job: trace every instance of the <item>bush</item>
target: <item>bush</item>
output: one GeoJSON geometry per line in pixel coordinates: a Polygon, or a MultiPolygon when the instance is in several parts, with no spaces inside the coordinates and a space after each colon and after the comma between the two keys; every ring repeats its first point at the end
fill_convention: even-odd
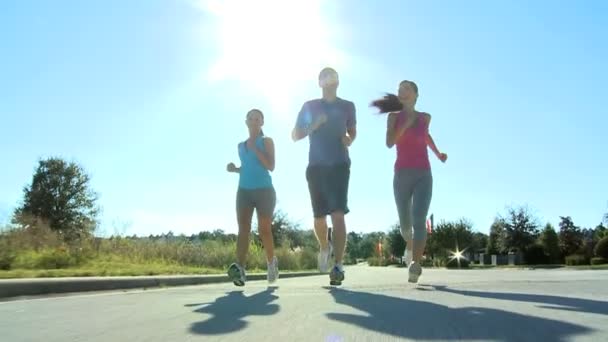
{"type": "Polygon", "coordinates": [[[12,268],[32,269],[60,269],[78,265],[78,258],[72,256],[68,250],[64,248],[58,248],[56,249],[45,249],[38,252],[32,250],[21,252],[15,259],[12,265],[12,268]]]}
{"type": "Polygon", "coordinates": [[[589,263],[588,259],[583,255],[577,254],[573,255],[570,255],[565,258],[566,265],[570,266],[583,265],[588,265],[589,263]]]}
{"type": "Polygon", "coordinates": [[[14,250],[11,247],[5,237],[0,236],[0,270],[10,270],[13,263],[16,257],[14,250]]]}
{"type": "Polygon", "coordinates": [[[0,270],[10,270],[14,261],[16,257],[16,255],[11,251],[10,250],[0,249],[0,270]]]}
{"type": "Polygon", "coordinates": [[[595,248],[594,252],[596,257],[605,258],[603,259],[608,259],[608,236],[606,236],[599,241],[595,247],[595,248]]]}
{"type": "MultiPolygon", "coordinates": [[[[131,265],[142,264],[177,265],[218,269],[225,269],[236,260],[236,240],[213,238],[203,239],[191,239],[179,237],[138,238],[122,237],[80,239],[69,244],[64,243],[57,234],[43,226],[37,226],[33,228],[20,228],[0,233],[0,269],[56,269],[76,266],[99,262],[123,263],[131,265]]],[[[317,251],[311,247],[291,249],[278,247],[274,250],[279,260],[279,267],[284,270],[317,269],[317,251]]],[[[266,258],[264,248],[252,239],[247,257],[247,270],[266,270],[266,258]]]]}
{"type": "Polygon", "coordinates": [[[300,255],[300,268],[304,270],[309,270],[316,269],[318,266],[317,253],[309,248],[306,248],[301,250],[300,255]]]}
{"type": "MultiPolygon", "coordinates": [[[[255,269],[264,270],[267,268],[267,263],[265,253],[262,247],[256,244],[252,243],[249,248],[247,256],[246,269],[251,270],[255,269]]],[[[218,266],[213,266],[211,267],[226,269],[231,263],[236,262],[236,244],[232,243],[229,249],[226,245],[225,249],[228,249],[228,253],[224,255],[217,251],[218,255],[221,255],[224,265],[218,264],[218,266]]],[[[279,269],[284,261],[279,260],[279,269]]],[[[204,263],[203,265],[209,265],[204,263]]]]}
{"type": "Polygon", "coordinates": [[[454,258],[455,259],[450,258],[446,258],[445,262],[445,266],[450,269],[459,268],[469,268],[470,263],[468,259],[464,258],[461,258],[458,262],[458,259],[454,258]]]}
{"type": "Polygon", "coordinates": [[[435,260],[428,258],[424,258],[420,263],[422,267],[433,267],[435,266],[434,263],[435,260]]]}
{"type": "Polygon", "coordinates": [[[524,254],[524,259],[527,265],[536,265],[549,264],[550,260],[549,256],[545,252],[543,246],[538,244],[530,246],[524,254]]]}
{"type": "Polygon", "coordinates": [[[77,264],[77,260],[71,257],[70,253],[65,249],[56,249],[54,250],[46,250],[39,254],[36,264],[36,268],[45,269],[57,269],[66,268],[77,264]]]}
{"type": "Polygon", "coordinates": [[[608,259],[600,257],[596,257],[591,259],[591,265],[599,265],[608,264],[608,259]]]}
{"type": "Polygon", "coordinates": [[[291,250],[288,248],[282,247],[275,250],[275,254],[278,259],[279,265],[279,269],[283,269],[294,270],[299,269],[298,261],[300,253],[291,250]]]}
{"type": "Polygon", "coordinates": [[[371,257],[367,259],[369,266],[386,266],[388,265],[388,261],[386,258],[382,259],[378,257],[371,257]]]}

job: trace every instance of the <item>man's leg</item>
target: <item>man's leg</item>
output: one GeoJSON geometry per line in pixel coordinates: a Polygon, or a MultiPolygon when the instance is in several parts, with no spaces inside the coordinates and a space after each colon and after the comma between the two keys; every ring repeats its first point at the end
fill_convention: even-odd
{"type": "Polygon", "coordinates": [[[343,257],[345,252],[347,236],[345,219],[345,215],[349,212],[348,203],[348,192],[350,176],[350,165],[346,164],[341,164],[332,168],[329,180],[333,186],[331,187],[333,203],[330,207],[331,213],[334,236],[334,252],[337,265],[342,265],[343,257]]]}
{"type": "Polygon", "coordinates": [[[326,273],[329,266],[331,252],[328,240],[327,225],[326,217],[328,209],[327,208],[327,202],[324,195],[324,186],[323,181],[324,171],[321,166],[308,166],[306,173],[314,219],[314,231],[319,244],[318,265],[320,272],[326,273]]]}
{"type": "Polygon", "coordinates": [[[349,179],[350,177],[350,166],[347,164],[333,166],[328,176],[329,199],[334,235],[333,246],[334,244],[334,253],[336,265],[330,274],[330,284],[339,286],[344,279],[344,271],[342,266],[343,258],[345,252],[347,235],[346,230],[345,216],[349,211],[347,203],[349,179]]]}
{"type": "Polygon", "coordinates": [[[337,265],[341,265],[343,261],[343,257],[345,252],[346,242],[346,230],[345,217],[344,212],[340,211],[336,211],[331,214],[334,238],[333,242],[335,261],[337,265]]]}
{"type": "Polygon", "coordinates": [[[327,221],[325,216],[314,219],[314,226],[315,234],[319,244],[321,250],[327,250],[329,247],[328,236],[328,232],[327,221]]]}

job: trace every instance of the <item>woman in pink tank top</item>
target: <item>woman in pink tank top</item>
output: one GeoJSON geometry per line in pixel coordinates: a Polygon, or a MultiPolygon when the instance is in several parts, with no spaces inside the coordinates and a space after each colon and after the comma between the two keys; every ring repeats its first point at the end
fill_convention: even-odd
{"type": "Polygon", "coordinates": [[[409,282],[416,283],[422,272],[420,263],[425,249],[427,233],[426,228],[426,219],[430,205],[432,194],[432,175],[427,146],[434,152],[438,159],[445,163],[447,155],[438,150],[429,132],[429,128],[431,117],[428,113],[419,112],[414,108],[418,97],[418,87],[414,82],[404,81],[400,83],[398,95],[387,94],[384,98],[372,102],[373,106],[378,107],[381,113],[389,113],[387,122],[386,145],[389,149],[396,145],[397,157],[394,166],[393,190],[399,217],[402,236],[406,242],[405,260],[409,267],[409,282]]]}

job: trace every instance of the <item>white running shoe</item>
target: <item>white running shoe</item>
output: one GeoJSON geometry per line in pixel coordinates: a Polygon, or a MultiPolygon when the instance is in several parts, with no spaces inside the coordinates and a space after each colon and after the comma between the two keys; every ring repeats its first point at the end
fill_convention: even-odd
{"type": "Polygon", "coordinates": [[[409,265],[412,263],[413,257],[413,252],[411,249],[407,249],[406,247],[404,254],[404,261],[405,265],[409,265]]]}
{"type": "Polygon", "coordinates": [[[409,267],[409,275],[408,282],[413,283],[417,283],[419,278],[422,273],[422,268],[419,263],[415,262],[412,262],[409,267]]]}
{"type": "Polygon", "coordinates": [[[230,279],[236,286],[244,286],[246,281],[246,274],[244,268],[239,265],[240,264],[234,263],[232,264],[231,264],[227,272],[230,279]]]}
{"type": "Polygon", "coordinates": [[[318,267],[320,272],[323,273],[327,273],[330,265],[330,262],[333,248],[330,242],[327,249],[325,250],[321,250],[318,254],[318,267]]]}
{"type": "Polygon", "coordinates": [[[279,275],[278,260],[276,256],[274,256],[271,262],[267,264],[267,278],[268,282],[272,284],[273,283],[279,278],[279,275]]]}

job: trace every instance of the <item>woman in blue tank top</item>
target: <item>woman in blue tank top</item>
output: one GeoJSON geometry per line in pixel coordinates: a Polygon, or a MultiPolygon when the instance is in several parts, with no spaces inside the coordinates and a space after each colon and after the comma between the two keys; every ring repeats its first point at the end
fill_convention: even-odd
{"type": "Polygon", "coordinates": [[[249,132],[248,139],[238,144],[238,152],[242,167],[236,167],[234,163],[229,163],[226,171],[240,174],[236,199],[237,219],[239,230],[237,244],[237,262],[229,266],[228,275],[235,285],[244,286],[246,279],[245,269],[252,219],[254,208],[257,212],[259,233],[266,254],[268,267],[267,278],[270,283],[275,282],[279,275],[277,259],[274,255],[273,237],[271,227],[272,220],[276,203],[276,196],[270,173],[275,168],[274,144],[272,139],[264,136],[262,129],[264,122],[264,116],[260,110],[253,109],[246,115],[246,122],[249,132]]]}

